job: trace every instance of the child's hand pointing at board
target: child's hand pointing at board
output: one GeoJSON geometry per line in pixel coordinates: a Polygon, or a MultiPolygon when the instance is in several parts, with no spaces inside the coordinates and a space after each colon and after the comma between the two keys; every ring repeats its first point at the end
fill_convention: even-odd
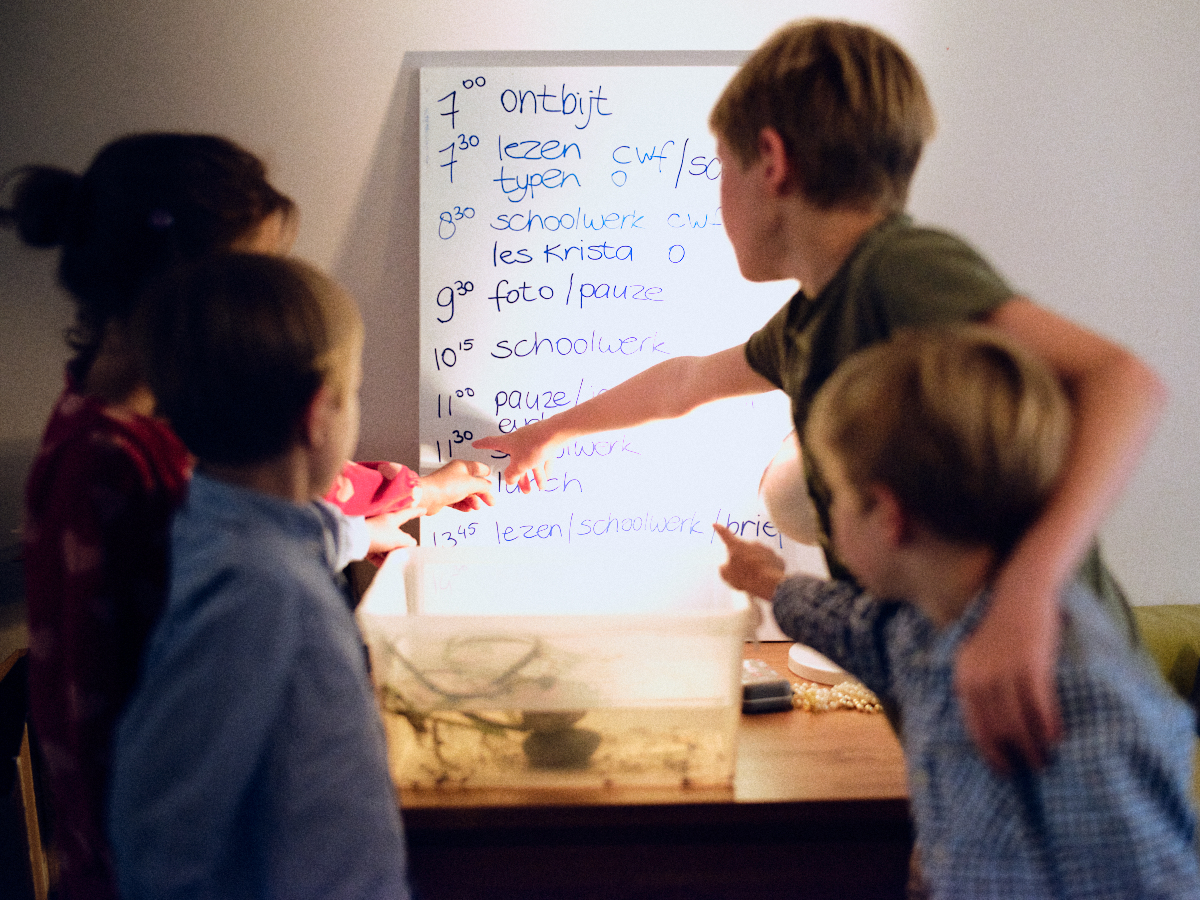
{"type": "Polygon", "coordinates": [[[506,453],[511,458],[503,473],[507,484],[519,483],[522,492],[528,493],[535,482],[539,489],[543,487],[551,458],[557,448],[585,435],[634,427],[648,422],[679,417],[701,405],[722,398],[761,393],[772,388],[772,384],[748,366],[743,344],[710,355],[673,357],[655,365],[571,408],[508,433],[475,441],[473,447],[506,453]]]}
{"type": "Polygon", "coordinates": [[[535,483],[539,490],[543,488],[549,469],[549,457],[558,444],[551,430],[547,428],[545,422],[539,421],[505,434],[482,438],[473,442],[473,448],[491,450],[509,455],[509,462],[504,471],[505,482],[510,485],[517,483],[523,493],[530,493],[535,483]]]}

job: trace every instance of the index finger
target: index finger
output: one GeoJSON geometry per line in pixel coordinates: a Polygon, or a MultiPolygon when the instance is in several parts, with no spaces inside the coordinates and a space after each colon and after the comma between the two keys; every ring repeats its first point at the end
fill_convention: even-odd
{"type": "Polygon", "coordinates": [[[727,548],[734,548],[740,539],[730,530],[719,523],[713,522],[713,528],[724,543],[727,548]]]}
{"type": "Polygon", "coordinates": [[[504,440],[502,435],[486,436],[473,441],[471,447],[478,449],[492,449],[490,450],[500,449],[500,443],[504,440]]]}

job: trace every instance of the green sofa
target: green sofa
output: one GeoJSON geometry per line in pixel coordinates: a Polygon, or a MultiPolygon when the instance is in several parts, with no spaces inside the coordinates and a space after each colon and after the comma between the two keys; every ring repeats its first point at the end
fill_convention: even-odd
{"type": "Polygon", "coordinates": [[[1134,616],[1144,644],[1166,679],[1181,696],[1190,700],[1196,699],[1196,681],[1197,669],[1200,664],[1200,605],[1158,605],[1133,607],[1134,616]]]}
{"type": "MultiPolygon", "coordinates": [[[[1134,617],[1144,644],[1166,679],[1182,697],[1189,700],[1195,708],[1200,704],[1200,687],[1197,683],[1197,672],[1200,665],[1200,605],[1153,605],[1133,607],[1134,617]]],[[[1198,743],[1193,779],[1193,799],[1200,805],[1200,743],[1198,743]]]]}

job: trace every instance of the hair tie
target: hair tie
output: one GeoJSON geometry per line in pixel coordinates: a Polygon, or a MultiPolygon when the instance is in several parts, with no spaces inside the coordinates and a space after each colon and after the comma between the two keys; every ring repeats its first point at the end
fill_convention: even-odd
{"type": "Polygon", "coordinates": [[[174,223],[174,219],[171,213],[164,209],[156,209],[151,211],[148,217],[148,223],[151,229],[158,231],[163,231],[171,227],[174,223]]]}

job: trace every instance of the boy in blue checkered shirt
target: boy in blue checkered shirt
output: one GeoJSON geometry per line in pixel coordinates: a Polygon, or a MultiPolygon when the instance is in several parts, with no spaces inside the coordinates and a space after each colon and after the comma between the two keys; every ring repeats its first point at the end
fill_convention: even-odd
{"type": "Polygon", "coordinates": [[[1095,898],[1200,897],[1190,790],[1194,717],[1077,581],[1059,595],[1063,634],[1055,681],[1066,730],[1048,765],[1035,771],[1015,761],[1010,775],[991,768],[971,742],[951,681],[955,653],[987,611],[993,574],[1054,489],[1071,439],[1070,407],[1057,380],[1037,360],[994,331],[970,325],[901,333],[846,360],[818,393],[805,433],[820,481],[831,493],[830,523],[835,550],[862,586],[803,575],[784,578],[782,561],[770,550],[716,526],[731,555],[721,573],[731,585],[771,601],[779,628],[853,672],[896,713],[906,762],[922,877],[933,898],[1095,898]]]}

